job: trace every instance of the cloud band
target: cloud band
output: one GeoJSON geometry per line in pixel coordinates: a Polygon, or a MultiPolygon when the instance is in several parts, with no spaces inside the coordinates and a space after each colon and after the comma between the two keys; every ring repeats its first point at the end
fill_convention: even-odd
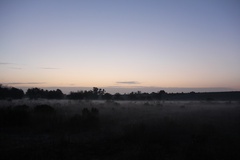
{"type": "Polygon", "coordinates": [[[141,84],[139,82],[135,81],[119,81],[115,83],[119,84],[141,84]]]}

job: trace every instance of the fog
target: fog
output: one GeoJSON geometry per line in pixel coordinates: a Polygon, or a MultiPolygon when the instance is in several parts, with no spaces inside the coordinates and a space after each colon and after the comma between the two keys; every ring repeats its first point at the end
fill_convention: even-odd
{"type": "Polygon", "coordinates": [[[1,144],[0,159],[17,159],[21,158],[38,159],[60,159],[65,156],[68,159],[152,159],[209,159],[213,157],[217,159],[228,159],[230,154],[233,157],[240,157],[238,149],[240,142],[239,136],[240,132],[240,101],[135,101],[71,100],[43,100],[45,99],[33,100],[23,99],[21,100],[1,100],[0,111],[1,116],[0,126],[1,144]]]}

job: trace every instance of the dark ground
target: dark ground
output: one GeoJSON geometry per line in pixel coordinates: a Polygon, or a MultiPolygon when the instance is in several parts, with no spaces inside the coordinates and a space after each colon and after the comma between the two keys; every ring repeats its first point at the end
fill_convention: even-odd
{"type": "Polygon", "coordinates": [[[8,102],[2,101],[0,109],[0,159],[29,159],[42,160],[69,159],[110,160],[119,159],[160,160],[191,159],[232,160],[240,158],[240,102],[141,102],[116,102],[110,101],[104,102],[78,101],[58,102],[42,101],[8,102]]]}

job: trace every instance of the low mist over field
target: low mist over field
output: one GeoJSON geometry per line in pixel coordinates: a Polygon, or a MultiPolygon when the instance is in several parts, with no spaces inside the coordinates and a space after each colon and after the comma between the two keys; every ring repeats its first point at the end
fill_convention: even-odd
{"type": "Polygon", "coordinates": [[[240,91],[222,92],[208,92],[168,93],[163,90],[157,92],[147,93],[139,91],[135,92],[121,94],[119,93],[111,94],[100,88],[94,87],[90,90],[72,91],[68,94],[64,94],[60,89],[52,90],[47,90],[39,88],[30,88],[25,92],[18,88],[4,86],[0,84],[0,135],[1,139],[0,144],[0,159],[50,159],[94,159],[146,159],[150,160],[159,159],[211,159],[214,157],[217,159],[239,158],[240,156],[238,149],[240,140],[240,91]]]}
{"type": "Polygon", "coordinates": [[[217,159],[237,159],[240,157],[239,153],[240,131],[240,102],[235,102],[217,101],[213,102],[201,101],[95,101],[51,100],[15,100],[10,102],[1,100],[0,115],[1,119],[0,123],[1,147],[0,159],[17,159],[21,158],[32,159],[131,159],[217,159]]]}

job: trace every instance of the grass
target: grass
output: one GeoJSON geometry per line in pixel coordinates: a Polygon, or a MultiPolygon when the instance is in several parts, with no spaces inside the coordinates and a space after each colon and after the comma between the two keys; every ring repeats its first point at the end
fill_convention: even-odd
{"type": "Polygon", "coordinates": [[[0,109],[0,159],[35,159],[39,160],[44,159],[112,159],[153,159],[212,159],[236,159],[240,158],[239,152],[240,144],[240,106],[239,102],[233,102],[229,103],[225,102],[176,102],[172,101],[160,102],[148,101],[150,102],[132,101],[115,102],[111,101],[71,101],[65,100],[53,101],[14,101],[10,102],[2,101],[0,109]]]}

